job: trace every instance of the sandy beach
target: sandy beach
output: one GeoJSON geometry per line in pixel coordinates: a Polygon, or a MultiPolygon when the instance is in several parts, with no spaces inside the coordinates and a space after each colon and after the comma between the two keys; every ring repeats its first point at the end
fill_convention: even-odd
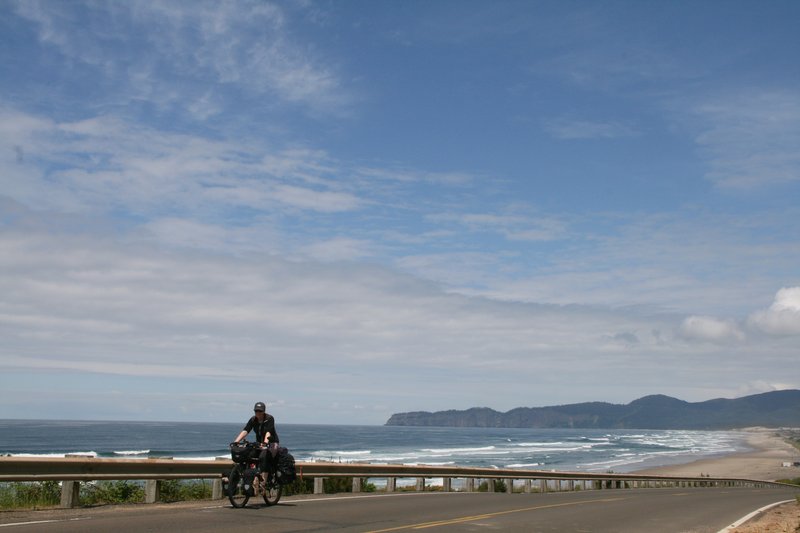
{"type": "Polygon", "coordinates": [[[778,435],[777,430],[765,428],[750,428],[745,430],[747,443],[753,451],[731,454],[718,457],[701,459],[693,462],[646,469],[638,471],[651,474],[685,476],[709,475],[715,477],[743,478],[774,481],[774,480],[800,477],[800,467],[782,467],[784,462],[800,462],[800,451],[778,435]]]}
{"type": "MultiPolygon", "coordinates": [[[[777,430],[764,428],[750,428],[745,430],[747,442],[752,451],[699,460],[689,463],[646,469],[639,471],[652,474],[683,476],[709,475],[713,477],[743,478],[772,481],[783,479],[791,479],[800,477],[800,467],[784,467],[783,462],[800,462],[800,451],[778,435],[777,430]]],[[[771,509],[735,529],[730,529],[728,533],[793,533],[800,528],[800,508],[795,501],[771,509]]]]}

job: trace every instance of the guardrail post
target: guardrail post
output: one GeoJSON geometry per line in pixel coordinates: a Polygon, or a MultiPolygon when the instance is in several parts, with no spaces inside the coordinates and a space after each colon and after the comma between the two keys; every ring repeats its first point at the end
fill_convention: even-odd
{"type": "Polygon", "coordinates": [[[540,479],[539,482],[540,493],[546,493],[548,490],[547,483],[548,483],[547,479],[540,479]]]}
{"type": "Polygon", "coordinates": [[[425,491],[425,478],[423,477],[418,477],[416,480],[416,491],[421,492],[425,491]]]}
{"type": "Polygon", "coordinates": [[[575,481],[571,479],[569,480],[568,481],[568,491],[573,492],[575,489],[575,481]]]}
{"type": "Polygon", "coordinates": [[[396,489],[396,478],[392,477],[388,478],[387,477],[386,486],[386,492],[394,492],[396,489]]]}
{"type": "Polygon", "coordinates": [[[513,494],[514,490],[514,478],[510,478],[506,480],[506,492],[509,494],[513,494]]]}
{"type": "Polygon", "coordinates": [[[361,491],[361,485],[362,485],[360,477],[353,477],[352,480],[352,492],[355,493],[360,493],[361,491]]]}
{"type": "Polygon", "coordinates": [[[314,480],[314,494],[324,494],[324,478],[320,477],[315,477],[314,480]]]}
{"type": "Polygon", "coordinates": [[[474,478],[468,477],[470,478],[465,478],[464,488],[465,492],[474,492],[475,487],[474,486],[474,482],[475,482],[474,478]]]}
{"type": "Polygon", "coordinates": [[[222,479],[214,479],[212,483],[212,500],[216,500],[224,498],[224,493],[222,479]]]}
{"type": "Polygon", "coordinates": [[[161,480],[146,480],[145,485],[145,503],[156,503],[159,499],[159,492],[161,484],[161,480]]]}
{"type": "Polygon", "coordinates": [[[63,481],[62,484],[61,501],[60,503],[62,508],[73,508],[79,505],[79,495],[80,483],[77,481],[63,481]]]}
{"type": "Polygon", "coordinates": [[[452,478],[448,477],[444,477],[443,480],[442,491],[445,492],[450,492],[452,489],[451,484],[452,478]]]}
{"type": "Polygon", "coordinates": [[[524,482],[524,493],[528,494],[531,493],[532,483],[531,479],[525,479],[524,482]]]}
{"type": "Polygon", "coordinates": [[[489,478],[487,480],[487,492],[494,493],[495,491],[495,479],[489,478]]]}

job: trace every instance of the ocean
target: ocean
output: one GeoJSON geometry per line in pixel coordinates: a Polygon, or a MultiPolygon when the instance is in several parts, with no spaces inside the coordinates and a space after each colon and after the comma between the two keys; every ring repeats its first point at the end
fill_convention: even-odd
{"type": "MultiPolygon", "coordinates": [[[[286,446],[298,461],[358,462],[549,470],[623,473],[643,468],[694,461],[701,458],[747,450],[745,434],[734,431],[463,428],[320,425],[281,424],[276,425],[282,446],[286,446]]],[[[197,460],[228,456],[228,445],[242,429],[243,423],[148,422],[0,420],[0,455],[56,457],[72,454],[125,458],[168,457],[197,460]]]]}

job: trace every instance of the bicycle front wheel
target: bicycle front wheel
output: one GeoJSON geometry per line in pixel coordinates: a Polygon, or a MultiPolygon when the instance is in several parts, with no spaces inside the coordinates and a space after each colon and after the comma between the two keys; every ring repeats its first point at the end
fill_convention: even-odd
{"type": "Polygon", "coordinates": [[[231,471],[228,482],[228,497],[231,503],[234,508],[241,508],[245,506],[249,500],[249,496],[245,486],[244,476],[241,467],[235,466],[231,471]]]}

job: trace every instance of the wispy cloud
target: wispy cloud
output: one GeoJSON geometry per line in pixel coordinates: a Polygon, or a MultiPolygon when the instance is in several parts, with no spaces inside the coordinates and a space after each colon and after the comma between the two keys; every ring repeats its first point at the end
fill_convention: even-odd
{"type": "Polygon", "coordinates": [[[70,60],[101,71],[109,92],[109,103],[116,99],[151,101],[160,107],[177,107],[185,109],[196,119],[203,120],[215,115],[230,104],[220,97],[231,87],[252,99],[274,97],[288,103],[296,103],[314,112],[343,113],[350,104],[351,98],[339,75],[321,51],[315,51],[294,40],[285,6],[266,2],[227,2],[157,3],[142,1],[118,3],[87,3],[77,10],[68,5],[33,1],[17,3],[17,14],[36,23],[41,44],[54,47],[70,60]],[[187,84],[187,80],[202,83],[199,92],[187,84]],[[72,31],[79,25],[81,32],[72,31]]]}
{"type": "Polygon", "coordinates": [[[721,187],[744,189],[751,189],[771,185],[800,181],[800,97],[800,93],[784,91],[753,91],[748,93],[723,97],[696,107],[696,115],[703,121],[704,131],[695,139],[702,155],[707,158],[710,169],[706,177],[721,187]]]}
{"type": "Polygon", "coordinates": [[[6,125],[0,132],[0,137],[17,146],[27,154],[23,165],[16,161],[3,165],[9,172],[0,176],[6,193],[27,204],[67,211],[103,212],[118,209],[134,214],[151,216],[167,209],[189,215],[203,210],[220,211],[241,207],[271,212],[281,207],[330,213],[358,209],[361,200],[352,193],[338,188],[336,180],[326,179],[322,163],[316,164],[310,152],[303,152],[305,158],[301,166],[294,151],[269,153],[263,146],[165,132],[107,117],[99,117],[73,122],[56,123],[8,110],[0,111],[6,125]]]}
{"type": "Polygon", "coordinates": [[[717,214],[691,210],[671,213],[594,214],[567,218],[569,231],[561,241],[550,242],[554,247],[542,256],[533,251],[521,260],[505,258],[505,267],[518,266],[505,276],[497,276],[482,293],[493,298],[562,304],[608,305],[614,307],[637,306],[654,306],[687,315],[726,316],[743,317],[750,313],[749,302],[757,301],[774,290],[769,281],[776,274],[774,268],[790,258],[800,261],[800,252],[793,242],[798,225],[793,222],[797,210],[774,213],[755,212],[745,215],[717,214]],[[772,235],[768,242],[755,236],[765,233],[772,235]]]}
{"type": "Polygon", "coordinates": [[[608,139],[637,136],[638,132],[634,128],[627,124],[616,121],[599,122],[562,117],[557,119],[548,120],[544,122],[544,128],[549,134],[558,139],[565,140],[588,139],[608,139]]]}
{"type": "Polygon", "coordinates": [[[338,237],[328,240],[315,242],[301,248],[301,250],[306,256],[318,261],[326,262],[333,261],[342,261],[351,262],[374,255],[374,244],[365,240],[346,237],[338,237]]]}
{"type": "Polygon", "coordinates": [[[513,206],[510,213],[494,213],[490,212],[478,213],[473,212],[455,213],[451,212],[431,214],[427,218],[437,223],[450,224],[455,224],[477,233],[486,232],[497,233],[512,241],[551,241],[560,239],[568,236],[568,224],[566,220],[554,216],[520,213],[522,209],[518,206],[513,206]]]}

